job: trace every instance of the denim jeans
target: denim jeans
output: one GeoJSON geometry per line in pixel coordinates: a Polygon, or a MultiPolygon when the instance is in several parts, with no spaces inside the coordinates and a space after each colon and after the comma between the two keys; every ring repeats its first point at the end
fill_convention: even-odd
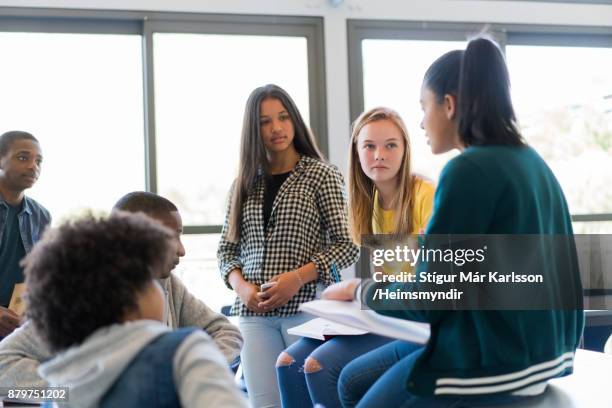
{"type": "Polygon", "coordinates": [[[338,388],[343,407],[370,407],[425,408],[461,408],[507,404],[525,400],[532,397],[513,396],[508,394],[502,395],[485,395],[465,397],[461,396],[439,396],[423,397],[412,394],[406,389],[409,374],[418,358],[424,350],[423,346],[400,341],[393,341],[356,359],[350,363],[342,370],[339,381],[338,388]]]}
{"type": "Polygon", "coordinates": [[[314,317],[302,313],[286,317],[243,316],[238,319],[244,342],[241,354],[242,366],[250,402],[252,408],[267,407],[277,407],[281,406],[275,367],[278,356],[284,349],[299,339],[299,337],[287,334],[287,329],[304,323],[314,317]]]}
{"type": "Polygon", "coordinates": [[[341,407],[337,389],[338,378],[343,367],[353,359],[367,352],[392,341],[392,339],[371,334],[356,336],[337,336],[325,342],[308,338],[303,338],[285,350],[294,360],[293,364],[277,367],[277,372],[283,408],[310,408],[317,403],[327,408],[341,407]],[[310,356],[321,364],[321,370],[310,373],[303,372],[304,361],[310,356]]]}

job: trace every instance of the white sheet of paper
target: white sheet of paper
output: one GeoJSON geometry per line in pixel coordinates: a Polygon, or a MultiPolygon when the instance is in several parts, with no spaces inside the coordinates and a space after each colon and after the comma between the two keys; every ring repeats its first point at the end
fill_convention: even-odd
{"type": "Polygon", "coordinates": [[[313,315],[327,319],[331,321],[380,335],[401,340],[422,344],[428,341],[430,334],[429,324],[384,316],[377,313],[371,310],[362,310],[359,302],[355,301],[350,302],[330,300],[315,300],[313,301],[304,303],[300,306],[300,310],[313,315]]]}
{"type": "Polygon", "coordinates": [[[315,318],[301,325],[288,329],[289,334],[312,338],[314,339],[325,340],[325,336],[344,335],[361,335],[369,333],[365,330],[359,329],[335,322],[322,318],[315,318]]]}

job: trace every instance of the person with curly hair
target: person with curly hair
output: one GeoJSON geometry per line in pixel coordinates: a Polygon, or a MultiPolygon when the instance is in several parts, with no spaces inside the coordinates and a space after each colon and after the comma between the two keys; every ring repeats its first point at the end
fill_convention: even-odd
{"type": "MultiPolygon", "coordinates": [[[[143,213],[167,227],[173,232],[173,245],[175,249],[172,261],[167,268],[157,271],[159,281],[165,292],[166,302],[165,301],[164,321],[168,327],[175,328],[195,326],[202,328],[214,341],[226,358],[228,364],[234,363],[239,357],[242,344],[241,332],[224,316],[211,310],[206,304],[191,294],[180,280],[171,272],[179,262],[180,257],[186,254],[180,238],[182,231],[182,220],[177,208],[171,201],[154,193],[138,191],[126,194],[114,205],[113,210],[143,213]]],[[[52,355],[34,331],[31,323],[27,322],[0,342],[0,387],[42,387],[47,385],[37,372],[40,362],[50,359],[52,355]]]]}
{"type": "Polygon", "coordinates": [[[40,366],[39,372],[51,385],[69,387],[69,405],[81,407],[114,407],[119,406],[142,407],[188,407],[213,406],[246,407],[246,400],[234,384],[225,360],[210,337],[197,328],[185,328],[173,331],[163,323],[165,302],[162,288],[156,278],[172,264],[174,252],[174,232],[143,215],[115,211],[110,217],[99,219],[88,217],[49,231],[23,262],[27,291],[27,314],[40,338],[56,356],[40,366]]]}

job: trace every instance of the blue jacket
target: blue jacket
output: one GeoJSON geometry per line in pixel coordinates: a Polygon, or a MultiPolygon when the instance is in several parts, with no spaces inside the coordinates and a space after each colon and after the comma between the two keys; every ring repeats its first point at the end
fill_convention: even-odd
{"type": "MultiPolygon", "coordinates": [[[[22,211],[18,214],[20,233],[25,251],[28,253],[39,239],[45,229],[51,222],[51,216],[48,210],[32,198],[24,196],[24,203],[22,211]]],[[[8,210],[8,204],[0,197],[0,242],[2,239],[2,235],[4,231],[8,210]]]]}

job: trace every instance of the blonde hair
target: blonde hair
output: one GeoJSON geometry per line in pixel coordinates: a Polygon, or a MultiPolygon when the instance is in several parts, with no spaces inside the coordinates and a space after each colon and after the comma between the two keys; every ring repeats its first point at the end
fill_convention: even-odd
{"type": "Polygon", "coordinates": [[[394,211],[394,225],[398,225],[395,234],[411,234],[413,229],[414,188],[418,178],[411,173],[411,153],[409,136],[405,124],[397,112],[389,108],[383,107],[376,107],[362,113],[353,123],[348,164],[349,168],[348,190],[349,196],[349,218],[351,226],[351,233],[355,243],[360,244],[362,235],[373,233],[372,224],[375,186],[373,182],[362,170],[357,149],[358,136],[363,127],[372,122],[383,120],[387,120],[395,124],[402,134],[404,142],[404,153],[398,175],[398,192],[392,203],[394,211]]]}

